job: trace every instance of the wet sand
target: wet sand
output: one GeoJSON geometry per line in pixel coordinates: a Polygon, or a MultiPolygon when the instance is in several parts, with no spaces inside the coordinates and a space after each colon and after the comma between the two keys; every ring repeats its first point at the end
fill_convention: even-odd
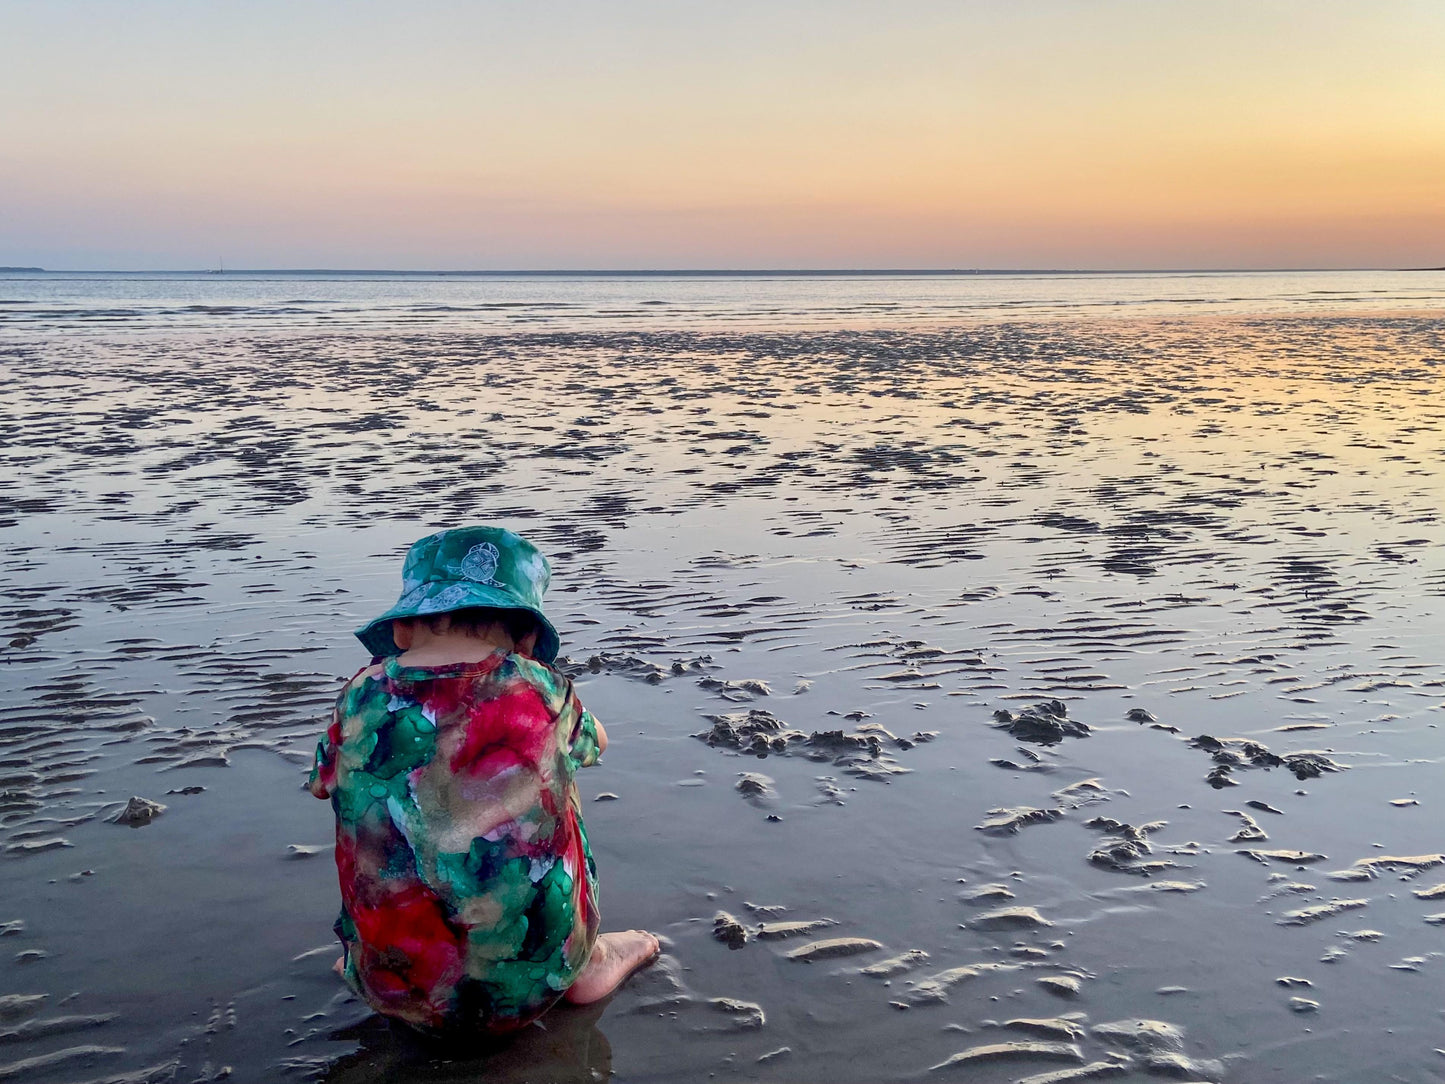
{"type": "Polygon", "coordinates": [[[391,329],[364,334],[81,333],[0,341],[11,379],[0,393],[0,683],[0,1081],[680,1079],[1066,1081],[1440,1080],[1445,860],[1438,811],[1445,668],[1443,317],[1414,314],[973,323],[964,327],[747,332],[656,330],[499,334],[391,329]],[[300,791],[316,733],[340,682],[365,661],[347,632],[394,599],[405,544],[437,526],[500,522],[534,538],[554,559],[553,608],[569,670],[614,741],[603,765],[580,775],[609,927],[650,927],[668,939],[664,959],[599,1011],[564,1010],[499,1052],[421,1048],[378,1022],[336,986],[329,808],[300,791]]]}

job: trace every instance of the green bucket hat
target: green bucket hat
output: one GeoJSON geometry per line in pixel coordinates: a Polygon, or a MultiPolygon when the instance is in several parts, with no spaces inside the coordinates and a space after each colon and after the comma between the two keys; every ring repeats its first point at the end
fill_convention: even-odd
{"type": "Polygon", "coordinates": [[[560,645],[557,632],[541,610],[542,597],[550,581],[550,564],[534,545],[511,531],[493,527],[469,527],[443,531],[419,540],[409,548],[403,568],[403,592],[396,605],[354,633],[373,656],[389,656],[401,653],[392,636],[391,623],[394,619],[436,615],[472,607],[524,610],[537,619],[539,630],[534,656],[547,663],[554,662],[560,645]]]}

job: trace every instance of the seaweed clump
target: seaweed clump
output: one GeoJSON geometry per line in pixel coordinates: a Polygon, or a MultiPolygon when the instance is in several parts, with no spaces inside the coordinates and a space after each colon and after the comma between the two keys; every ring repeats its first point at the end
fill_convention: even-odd
{"type": "Polygon", "coordinates": [[[865,723],[850,731],[841,729],[806,732],[792,727],[765,709],[754,708],[747,711],[705,716],[712,726],[693,735],[710,745],[760,757],[771,755],[799,755],[815,761],[828,761],[849,774],[881,780],[912,770],[899,764],[890,753],[910,749],[935,737],[937,732],[919,731],[908,737],[897,736],[880,724],[865,723]]]}
{"type": "Polygon", "coordinates": [[[1085,723],[1067,718],[1067,705],[1056,699],[1033,705],[1016,714],[1002,708],[994,712],[995,724],[1019,741],[1048,745],[1060,743],[1065,737],[1087,737],[1091,730],[1085,723]]]}
{"type": "Polygon", "coordinates": [[[1308,751],[1281,755],[1276,754],[1258,742],[1241,739],[1219,739],[1205,733],[1193,739],[1189,744],[1210,754],[1215,764],[1206,775],[1206,781],[1216,789],[1237,785],[1231,774],[1237,769],[1284,767],[1302,781],[1320,777],[1323,773],[1343,770],[1344,766],[1321,753],[1308,751]]]}

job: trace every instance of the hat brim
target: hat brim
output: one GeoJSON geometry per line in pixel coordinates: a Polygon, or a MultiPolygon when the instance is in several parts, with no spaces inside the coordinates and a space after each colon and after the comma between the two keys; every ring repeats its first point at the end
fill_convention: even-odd
{"type": "Polygon", "coordinates": [[[533,617],[538,625],[538,635],[533,657],[549,664],[554,662],[560,647],[560,638],[549,620],[538,610],[520,603],[507,591],[483,584],[466,582],[438,583],[427,582],[407,592],[393,607],[355,632],[356,637],[373,656],[391,656],[402,652],[393,639],[391,622],[398,619],[433,616],[469,608],[482,608],[523,611],[533,617]]]}

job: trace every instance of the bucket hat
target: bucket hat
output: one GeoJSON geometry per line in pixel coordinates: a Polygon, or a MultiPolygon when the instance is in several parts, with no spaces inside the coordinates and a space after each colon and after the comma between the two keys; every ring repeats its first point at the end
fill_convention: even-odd
{"type": "Polygon", "coordinates": [[[542,597],[550,581],[550,563],[532,543],[507,529],[483,526],[445,530],[422,539],[410,546],[403,565],[403,592],[395,605],[354,633],[373,656],[397,655],[400,651],[392,635],[391,624],[394,619],[432,616],[472,607],[527,611],[537,620],[539,629],[534,656],[550,665],[559,650],[559,635],[541,610],[542,597]]]}

